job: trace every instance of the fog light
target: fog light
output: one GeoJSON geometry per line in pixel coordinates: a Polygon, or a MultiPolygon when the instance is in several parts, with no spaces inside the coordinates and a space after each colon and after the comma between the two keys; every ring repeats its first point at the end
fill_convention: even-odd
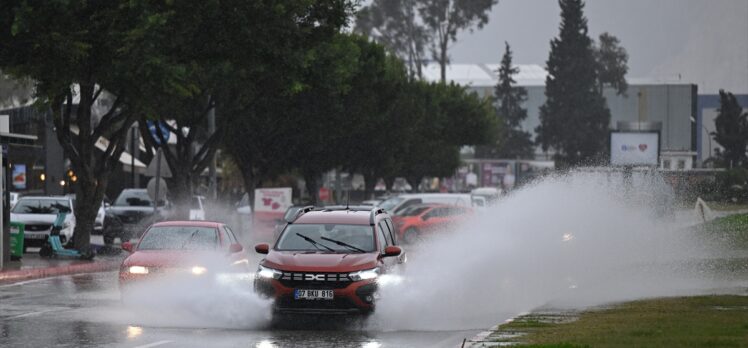
{"type": "Polygon", "coordinates": [[[207,269],[204,267],[198,266],[196,266],[191,269],[192,274],[197,275],[201,275],[207,272],[207,269]]]}
{"type": "Polygon", "coordinates": [[[366,302],[371,302],[373,301],[373,297],[369,295],[365,297],[366,302]]]}
{"type": "Polygon", "coordinates": [[[133,266],[129,267],[129,272],[133,274],[148,274],[149,272],[148,268],[141,266],[133,266]]]}

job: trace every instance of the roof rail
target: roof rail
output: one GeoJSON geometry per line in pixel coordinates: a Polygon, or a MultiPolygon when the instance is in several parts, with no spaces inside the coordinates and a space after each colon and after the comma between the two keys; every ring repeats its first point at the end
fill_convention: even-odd
{"type": "Polygon", "coordinates": [[[328,206],[324,207],[323,211],[353,211],[370,212],[370,224],[373,225],[375,224],[375,220],[377,215],[386,213],[385,209],[380,207],[374,207],[363,205],[353,206],[349,206],[336,205],[332,206],[328,206]]]}
{"type": "Polygon", "coordinates": [[[377,215],[386,213],[384,209],[380,207],[375,207],[371,209],[370,218],[370,223],[372,226],[375,225],[375,219],[377,215]]]}
{"type": "Polygon", "coordinates": [[[299,209],[290,219],[286,219],[286,222],[290,224],[292,223],[302,215],[310,211],[315,209],[315,207],[310,205],[311,206],[305,206],[299,209]]]}

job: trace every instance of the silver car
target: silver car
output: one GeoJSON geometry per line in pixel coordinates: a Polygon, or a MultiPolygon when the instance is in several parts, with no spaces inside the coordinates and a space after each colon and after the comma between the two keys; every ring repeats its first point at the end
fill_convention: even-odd
{"type": "Polygon", "coordinates": [[[75,220],[73,203],[71,197],[61,196],[26,196],[19,199],[11,211],[10,221],[24,224],[24,249],[27,247],[41,247],[50,233],[53,225],[59,213],[67,213],[62,229],[60,231],[60,242],[65,243],[71,240],[75,226],[75,220]]]}

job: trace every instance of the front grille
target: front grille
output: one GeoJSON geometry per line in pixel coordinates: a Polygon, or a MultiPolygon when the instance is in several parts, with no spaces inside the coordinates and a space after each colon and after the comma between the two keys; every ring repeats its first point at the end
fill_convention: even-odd
{"type": "Polygon", "coordinates": [[[285,296],[276,300],[275,303],[276,308],[283,309],[310,309],[333,310],[357,309],[358,308],[350,299],[343,297],[338,297],[332,300],[296,300],[291,296],[285,296]]]}
{"type": "Polygon", "coordinates": [[[51,229],[52,225],[50,224],[28,224],[24,226],[24,231],[34,232],[43,231],[47,231],[51,229]]]}
{"type": "Polygon", "coordinates": [[[352,281],[348,273],[316,273],[294,272],[284,272],[279,280],[281,284],[287,287],[294,288],[303,287],[311,289],[339,289],[347,287],[352,281]]]}

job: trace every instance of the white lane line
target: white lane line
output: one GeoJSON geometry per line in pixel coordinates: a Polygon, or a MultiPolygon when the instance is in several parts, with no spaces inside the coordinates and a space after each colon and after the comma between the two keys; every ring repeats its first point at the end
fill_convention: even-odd
{"type": "Polygon", "coordinates": [[[48,310],[44,310],[35,312],[31,312],[13,316],[6,317],[3,319],[14,319],[27,317],[34,316],[46,313],[60,311],[67,310],[65,309],[52,309],[48,310]]]}
{"type": "Polygon", "coordinates": [[[165,340],[161,340],[163,341],[159,341],[144,345],[133,347],[134,348],[149,348],[158,346],[170,343],[173,341],[165,340]]]}

